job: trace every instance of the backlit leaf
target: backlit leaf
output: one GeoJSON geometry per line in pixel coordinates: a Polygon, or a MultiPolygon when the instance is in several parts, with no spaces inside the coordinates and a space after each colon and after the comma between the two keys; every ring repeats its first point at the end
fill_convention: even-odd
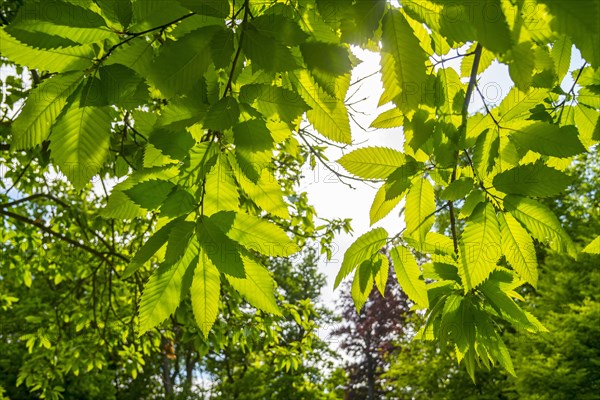
{"type": "Polygon", "coordinates": [[[364,261],[369,259],[382,249],[385,244],[387,237],[387,232],[382,228],[376,228],[360,236],[348,249],[344,255],[344,257],[341,268],[336,277],[334,287],[337,288],[343,279],[353,271],[360,264],[364,261]]]}
{"type": "Polygon", "coordinates": [[[194,275],[190,289],[192,308],[196,322],[206,338],[219,314],[220,283],[220,273],[204,252],[201,251],[198,258],[198,263],[195,269],[194,275]]]}
{"type": "Polygon", "coordinates": [[[409,249],[403,246],[397,246],[392,249],[390,253],[398,281],[402,289],[413,302],[421,308],[428,308],[429,304],[426,285],[416,261],[409,249]]]}
{"type": "Polygon", "coordinates": [[[406,163],[406,158],[404,154],[394,149],[383,147],[365,147],[353,151],[343,156],[338,161],[346,170],[356,176],[366,179],[385,179],[399,167],[406,163]]]}
{"type": "Polygon", "coordinates": [[[571,178],[562,172],[547,166],[542,163],[535,163],[518,166],[509,170],[503,172],[495,176],[493,180],[493,184],[496,189],[508,194],[516,194],[537,197],[548,197],[559,193],[565,189],[571,182],[571,178]]]}
{"type": "Polygon", "coordinates": [[[459,241],[460,253],[459,274],[464,286],[465,293],[476,287],[488,278],[490,274],[495,268],[497,262],[502,254],[500,229],[494,208],[490,203],[486,202],[478,205],[467,221],[464,231],[459,241]]]}
{"type": "Polygon", "coordinates": [[[406,235],[411,236],[420,242],[424,242],[427,234],[433,225],[435,217],[435,203],[433,187],[429,180],[420,176],[415,176],[412,181],[412,185],[406,197],[406,208],[405,213],[406,231],[406,235]]]}

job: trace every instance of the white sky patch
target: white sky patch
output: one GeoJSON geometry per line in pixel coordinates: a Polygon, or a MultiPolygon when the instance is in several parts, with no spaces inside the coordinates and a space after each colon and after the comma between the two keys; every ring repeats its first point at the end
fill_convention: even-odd
{"type": "MultiPolygon", "coordinates": [[[[342,262],[345,251],[359,236],[376,227],[384,227],[390,235],[394,235],[404,227],[403,219],[398,217],[403,201],[386,217],[371,227],[369,221],[369,211],[376,192],[381,184],[368,184],[347,180],[355,188],[354,190],[339,181],[335,175],[322,165],[318,164],[314,172],[307,167],[299,189],[307,192],[311,203],[315,207],[318,216],[328,219],[341,218],[352,218],[353,234],[339,234],[334,241],[332,259],[328,261],[324,255],[319,259],[319,270],[327,276],[327,286],[323,289],[321,297],[326,306],[333,307],[340,294],[340,288],[334,291],[333,284],[342,262]]],[[[354,115],[356,122],[365,128],[383,111],[389,109],[390,105],[379,108],[376,106],[383,91],[380,74],[376,74],[363,80],[357,93],[352,96],[351,102],[364,98],[365,100],[354,106],[360,112],[354,115]]],[[[495,62],[478,78],[478,85],[490,108],[498,105],[513,86],[507,65],[495,62]]],[[[352,135],[355,143],[360,144],[345,151],[348,152],[358,147],[375,146],[384,146],[401,150],[403,145],[403,134],[401,128],[371,130],[365,131],[351,120],[352,135]]],[[[363,62],[353,71],[353,81],[374,73],[380,70],[378,54],[353,47],[353,51],[363,62]]],[[[330,148],[325,152],[330,161],[328,165],[336,171],[345,172],[336,162],[345,152],[336,148],[330,148]]],[[[469,112],[483,111],[483,102],[478,93],[473,92],[469,112]]],[[[583,63],[579,52],[574,48],[569,71],[579,69],[583,63]]],[[[567,92],[574,81],[569,72],[560,86],[567,92]]],[[[460,73],[461,57],[444,64],[455,69],[460,73]]],[[[356,89],[351,86],[350,95],[356,89]]]]}

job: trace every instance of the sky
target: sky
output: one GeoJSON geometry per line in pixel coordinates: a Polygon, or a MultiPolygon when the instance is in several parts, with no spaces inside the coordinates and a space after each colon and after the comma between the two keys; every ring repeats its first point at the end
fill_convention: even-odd
{"type": "MultiPolygon", "coordinates": [[[[355,189],[350,188],[322,165],[317,165],[316,172],[307,167],[300,189],[307,192],[310,200],[320,217],[328,219],[339,218],[352,218],[353,234],[339,234],[334,241],[334,253],[330,261],[323,255],[319,260],[319,270],[327,276],[327,286],[323,289],[321,298],[326,305],[333,307],[343,288],[343,284],[334,291],[333,284],[342,262],[345,251],[359,236],[376,227],[383,227],[393,236],[405,226],[403,220],[399,215],[403,202],[398,205],[389,215],[371,227],[369,221],[369,212],[372,201],[380,184],[368,184],[347,180],[355,189]]],[[[368,128],[371,122],[383,111],[392,106],[377,108],[378,100],[383,90],[379,72],[379,58],[378,54],[356,48],[352,48],[355,55],[363,61],[353,72],[352,81],[375,74],[361,82],[359,91],[352,97],[353,101],[365,98],[356,108],[364,113],[355,115],[356,120],[363,128],[368,128]]],[[[495,61],[478,79],[478,84],[489,106],[498,105],[513,86],[507,66],[495,61]]],[[[401,128],[369,130],[365,131],[351,120],[353,142],[359,144],[348,149],[346,153],[358,147],[375,146],[383,146],[401,150],[403,143],[403,134],[401,128]]],[[[329,165],[337,171],[347,173],[336,162],[345,152],[336,148],[329,148],[326,153],[330,161],[329,165]]],[[[483,103],[480,97],[474,93],[469,110],[470,114],[483,108],[483,103]]],[[[570,71],[580,67],[583,62],[579,53],[574,47],[570,71]]],[[[561,85],[564,90],[569,90],[574,80],[569,73],[561,85]]],[[[444,64],[459,70],[461,57],[444,64]]],[[[349,94],[354,93],[351,87],[349,94]]],[[[458,49],[464,54],[464,49],[458,49]]]]}
{"type": "MultiPolygon", "coordinates": [[[[389,215],[371,227],[369,223],[369,211],[371,203],[380,184],[367,184],[355,181],[348,181],[355,189],[349,188],[324,166],[318,163],[315,170],[305,167],[300,187],[300,191],[306,191],[319,216],[326,219],[343,218],[352,218],[352,234],[339,234],[334,241],[332,259],[328,260],[322,255],[319,264],[320,271],[327,276],[327,284],[322,293],[322,300],[327,305],[333,307],[340,294],[340,287],[334,292],[333,283],[342,262],[345,251],[358,237],[374,227],[384,227],[392,236],[403,228],[403,219],[398,215],[403,203],[399,204],[389,215]]],[[[379,56],[375,53],[354,47],[353,52],[362,62],[353,70],[352,81],[367,77],[358,84],[351,87],[348,94],[353,94],[350,102],[362,100],[353,106],[359,112],[354,114],[357,123],[351,120],[351,126],[354,145],[343,151],[334,147],[327,149],[326,154],[330,161],[328,165],[335,170],[345,173],[342,167],[335,163],[342,155],[358,147],[375,146],[383,146],[402,150],[403,136],[401,128],[383,129],[368,129],[371,122],[382,112],[389,109],[391,105],[378,108],[377,103],[383,90],[379,72],[379,56]]],[[[507,66],[494,62],[479,78],[478,83],[489,105],[497,105],[508,92],[512,86],[507,66]]],[[[577,49],[573,49],[570,71],[580,67],[582,63],[582,59],[577,49]]],[[[473,112],[481,109],[484,105],[478,95],[473,95],[469,111],[473,112]]],[[[0,67],[0,79],[4,80],[7,75],[15,73],[13,68],[0,67]]],[[[570,73],[560,85],[566,90],[570,88],[573,81],[570,73]]],[[[461,57],[444,64],[459,70],[461,57]]],[[[468,46],[459,49],[463,54],[468,46]]],[[[0,180],[3,171],[0,165],[0,180]]],[[[109,187],[114,186],[108,182],[109,187]]]]}

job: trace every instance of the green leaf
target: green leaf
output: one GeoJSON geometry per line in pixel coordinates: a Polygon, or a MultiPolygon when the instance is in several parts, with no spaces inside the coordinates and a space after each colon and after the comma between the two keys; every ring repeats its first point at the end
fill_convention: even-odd
{"type": "Polygon", "coordinates": [[[465,228],[459,242],[461,258],[459,266],[459,274],[463,283],[465,293],[476,287],[488,278],[491,272],[495,269],[497,261],[502,256],[501,241],[501,237],[499,225],[494,208],[490,203],[486,202],[478,205],[473,212],[467,221],[465,228]]]}
{"type": "Polygon", "coordinates": [[[389,276],[389,271],[390,263],[388,257],[382,254],[378,254],[375,258],[376,263],[380,266],[378,268],[374,278],[375,284],[381,295],[383,298],[385,295],[385,290],[389,276]]]}
{"type": "Polygon", "coordinates": [[[508,262],[521,278],[536,288],[538,279],[537,260],[534,244],[528,233],[512,215],[507,213],[499,213],[498,218],[500,225],[502,244],[502,251],[508,262]]]}
{"type": "MultiPolygon", "coordinates": [[[[231,65],[231,60],[234,53],[234,32],[230,29],[220,29],[214,33],[209,44],[212,59],[216,67],[225,69],[231,65]]],[[[224,1],[227,5],[229,7],[228,1],[224,1]]]]}
{"type": "Polygon", "coordinates": [[[485,201],[485,195],[483,191],[476,189],[471,192],[467,197],[461,209],[459,214],[459,218],[466,218],[470,216],[478,204],[485,201]]]}
{"type": "Polygon", "coordinates": [[[246,274],[246,278],[240,278],[229,275],[225,275],[227,279],[234,289],[240,293],[251,305],[265,312],[276,315],[282,315],[274,296],[274,292],[275,282],[267,270],[257,262],[246,256],[242,256],[243,266],[246,274]]]}
{"type": "Polygon", "coordinates": [[[267,126],[265,121],[261,119],[251,119],[233,126],[233,132],[236,157],[243,173],[254,182],[258,182],[262,170],[269,165],[275,145],[274,141],[267,126]]]}
{"type": "MultiPolygon", "coordinates": [[[[511,48],[511,33],[500,0],[482,0],[475,3],[469,3],[469,8],[463,15],[465,19],[471,19],[477,31],[477,40],[486,48],[497,54],[503,53],[507,51],[511,48]]],[[[457,20],[453,22],[457,25],[457,20]]]]}
{"type": "Polygon", "coordinates": [[[518,88],[524,91],[530,87],[533,77],[533,73],[535,66],[535,59],[533,55],[532,44],[531,42],[523,42],[515,45],[511,50],[508,57],[509,62],[509,69],[510,77],[518,88]]]}
{"type": "Polygon", "coordinates": [[[197,264],[199,249],[196,241],[192,240],[180,261],[173,265],[163,264],[155,271],[144,288],[141,299],[139,309],[139,336],[158,325],[175,311],[190,286],[192,278],[192,274],[197,264]]]}
{"type": "Polygon", "coordinates": [[[306,70],[298,70],[288,75],[295,89],[300,95],[305,102],[311,109],[307,113],[307,118],[317,131],[326,137],[337,142],[351,144],[351,135],[349,119],[347,109],[342,100],[338,100],[328,95],[316,84],[314,80],[306,70]]]}
{"type": "Polygon", "coordinates": [[[180,4],[199,15],[203,15],[222,18],[228,17],[230,14],[230,4],[228,0],[203,0],[199,2],[195,0],[177,0],[180,4]]]}
{"type": "Polygon", "coordinates": [[[165,107],[162,108],[159,116],[154,127],[155,130],[168,130],[180,132],[200,121],[204,119],[207,113],[209,106],[207,96],[207,86],[205,80],[201,79],[191,90],[187,95],[179,97],[172,98],[165,107]]]}
{"type": "Polygon", "coordinates": [[[600,141],[600,112],[595,109],[590,108],[582,104],[578,104],[574,109],[574,119],[580,134],[580,139],[585,147],[589,147],[594,144],[595,141],[600,141]]]}
{"type": "Polygon", "coordinates": [[[289,256],[299,250],[295,244],[280,227],[264,219],[249,214],[229,212],[219,212],[211,217],[211,220],[220,227],[227,236],[246,248],[257,252],[267,256],[289,256]]]}
{"type": "Polygon", "coordinates": [[[127,28],[131,22],[133,14],[131,2],[130,0],[97,0],[96,2],[101,9],[103,14],[112,20],[120,23],[122,28],[127,28]]]}
{"type": "MultiPolygon", "coordinates": [[[[117,35],[105,25],[105,20],[98,14],[92,11],[80,2],[75,2],[77,5],[61,1],[54,1],[50,0],[43,2],[43,8],[40,2],[27,2],[19,9],[19,13],[6,29],[11,35],[14,30],[21,30],[37,34],[41,33],[66,38],[77,43],[84,44],[97,42],[108,39],[117,39],[117,35]]],[[[32,43],[37,42],[33,39],[32,43]]]]}
{"type": "Polygon", "coordinates": [[[239,94],[240,101],[249,103],[251,104],[255,102],[259,111],[266,117],[272,117],[277,116],[280,120],[288,123],[303,115],[310,108],[302,98],[296,93],[283,87],[260,84],[250,84],[242,87],[239,94]]]}
{"type": "Polygon", "coordinates": [[[300,49],[303,57],[308,68],[320,70],[332,75],[343,75],[351,72],[352,64],[349,55],[348,49],[331,43],[317,42],[307,42],[300,45],[300,49]]]}
{"type": "Polygon", "coordinates": [[[531,323],[526,313],[503,291],[499,285],[499,282],[492,278],[479,287],[481,291],[489,301],[494,308],[503,318],[521,328],[534,332],[538,331],[537,327],[531,323]]]}
{"type": "Polygon", "coordinates": [[[351,295],[358,313],[359,313],[366,302],[373,289],[374,280],[373,273],[374,266],[372,260],[366,260],[361,263],[355,272],[353,283],[351,289],[351,295]]]}
{"type": "Polygon", "coordinates": [[[240,112],[238,103],[233,97],[229,96],[223,98],[211,106],[206,116],[203,126],[207,129],[211,129],[217,131],[223,131],[232,127],[239,121],[240,112]]]}
{"type": "Polygon", "coordinates": [[[385,195],[385,200],[391,200],[399,196],[403,196],[404,192],[411,186],[411,180],[415,174],[422,172],[424,168],[424,164],[413,161],[415,160],[407,156],[407,162],[392,172],[387,178],[385,185],[386,190],[385,195]]]}
{"type": "Polygon", "coordinates": [[[579,74],[579,78],[577,81],[579,85],[586,86],[596,86],[600,85],[600,68],[595,69],[589,66],[587,68],[586,66],[580,74],[578,70],[573,71],[573,76],[574,80],[579,74]]]}
{"type": "Polygon", "coordinates": [[[461,351],[467,351],[469,345],[463,331],[464,326],[461,322],[462,316],[463,306],[466,302],[463,296],[454,293],[449,295],[444,305],[442,312],[442,316],[439,329],[439,340],[443,351],[447,343],[449,335],[452,338],[461,351]]]}
{"type": "Polygon", "coordinates": [[[198,219],[197,228],[197,233],[198,241],[202,250],[216,267],[223,273],[236,278],[245,278],[246,274],[240,251],[239,245],[227,236],[211,218],[202,216],[198,219]]]}
{"type": "Polygon", "coordinates": [[[600,236],[597,236],[594,240],[587,245],[582,251],[582,252],[592,254],[600,254],[600,236]]]}
{"type": "Polygon", "coordinates": [[[252,64],[259,68],[271,73],[276,72],[290,71],[298,68],[298,65],[290,49],[283,44],[277,41],[274,37],[264,34],[256,27],[254,23],[250,23],[244,29],[244,39],[242,42],[242,47],[245,55],[251,60],[252,64]]]}
{"type": "MultiPolygon", "coordinates": [[[[387,184],[383,184],[378,190],[376,194],[370,209],[370,225],[374,224],[389,214],[398,204],[402,199],[403,196],[399,195],[389,199],[386,198],[387,188],[388,190],[387,184]]],[[[408,189],[408,185],[406,185],[406,189],[408,189]]]]}
{"type": "MultiPolygon", "coordinates": [[[[517,119],[528,118],[530,114],[529,110],[539,104],[543,103],[544,99],[548,96],[548,92],[546,90],[542,90],[535,88],[530,88],[527,92],[523,92],[514,86],[502,101],[496,111],[498,114],[497,121],[500,122],[504,121],[509,122],[517,119]]],[[[492,110],[492,114],[494,114],[494,110],[492,110]]]]}
{"type": "Polygon", "coordinates": [[[243,190],[256,205],[275,216],[286,219],[290,218],[288,206],[283,199],[283,192],[276,179],[268,169],[263,169],[260,178],[256,184],[243,176],[237,180],[243,190]]]}
{"type": "Polygon", "coordinates": [[[219,313],[219,308],[220,288],[221,284],[219,271],[217,269],[204,252],[201,251],[198,259],[198,263],[195,270],[190,291],[191,297],[192,310],[197,324],[204,335],[206,339],[217,318],[219,313]]]}
{"type": "Polygon", "coordinates": [[[153,179],[167,180],[176,178],[179,174],[179,168],[171,166],[159,169],[139,171],[132,175],[126,180],[116,185],[109,197],[108,203],[105,208],[101,211],[101,215],[106,218],[131,219],[137,217],[147,217],[148,211],[142,208],[131,200],[124,192],[141,182],[153,179]]]}
{"type": "Polygon", "coordinates": [[[598,44],[600,40],[600,7],[597,2],[576,1],[568,2],[557,0],[542,0],[541,2],[547,5],[554,17],[551,22],[551,27],[556,31],[571,37],[574,43],[581,52],[582,57],[589,62],[596,68],[600,65],[600,55],[597,50],[598,44]]]}
{"type": "Polygon", "coordinates": [[[522,165],[503,172],[495,176],[493,180],[493,184],[496,189],[508,194],[517,194],[527,196],[545,197],[552,196],[561,192],[571,183],[572,179],[567,175],[562,172],[547,166],[540,162],[536,162],[538,163],[522,165]]]}
{"type": "Polygon", "coordinates": [[[101,27],[105,26],[105,21],[100,15],[90,9],[85,1],[77,1],[45,0],[43,1],[36,1],[26,2],[23,6],[19,8],[19,12],[12,23],[17,24],[38,21],[46,21],[61,26],[84,27],[101,27]]]}
{"type": "Polygon", "coordinates": [[[80,46],[46,49],[42,49],[31,47],[19,41],[7,33],[4,29],[0,29],[0,52],[3,56],[20,65],[43,71],[54,72],[63,72],[84,70],[91,66],[94,55],[93,46],[88,44],[80,46]]]}
{"type": "Polygon", "coordinates": [[[183,129],[179,129],[171,130],[163,128],[158,128],[153,130],[148,140],[153,146],[160,150],[161,153],[177,160],[183,160],[188,156],[190,149],[195,145],[195,140],[187,130],[183,129]]]}
{"type": "Polygon", "coordinates": [[[357,149],[343,156],[338,161],[347,171],[356,176],[366,179],[385,179],[399,167],[405,164],[407,160],[406,156],[402,153],[394,149],[383,147],[367,147],[357,149]]]}
{"type": "Polygon", "coordinates": [[[551,55],[553,62],[554,60],[555,70],[558,77],[558,81],[561,82],[567,73],[570,65],[571,59],[571,50],[573,45],[571,40],[568,36],[560,34],[552,46],[551,55]]]}
{"type": "Polygon", "coordinates": [[[192,194],[188,190],[178,186],[175,191],[171,192],[162,204],[160,208],[160,215],[164,217],[172,217],[170,218],[178,217],[185,214],[188,214],[197,207],[196,200],[192,194]]]}
{"type": "Polygon", "coordinates": [[[50,148],[52,156],[72,184],[77,188],[82,188],[95,175],[100,171],[109,152],[111,123],[113,119],[110,107],[78,107],[78,103],[74,103],[66,110],[53,127],[50,137],[50,148]]]}
{"type": "Polygon", "coordinates": [[[121,64],[135,71],[140,77],[146,77],[152,72],[152,63],[154,59],[152,42],[150,42],[143,40],[134,40],[117,48],[105,62],[104,65],[121,64]]]}
{"type": "Polygon", "coordinates": [[[166,244],[170,233],[174,226],[183,222],[181,219],[175,219],[161,228],[151,236],[137,252],[121,276],[122,280],[130,277],[134,273],[166,244]]]}
{"type": "Polygon", "coordinates": [[[369,125],[373,128],[383,129],[394,128],[403,126],[404,122],[404,113],[398,108],[395,107],[391,109],[383,112],[369,125]]]}
{"type": "Polygon", "coordinates": [[[487,130],[478,137],[473,152],[473,163],[481,180],[486,177],[493,170],[499,154],[500,135],[497,128],[493,128],[487,130]]]}
{"type": "Polygon", "coordinates": [[[435,218],[435,203],[433,187],[427,178],[420,176],[415,176],[412,181],[412,185],[406,197],[405,217],[406,227],[406,235],[413,237],[420,243],[425,242],[425,237],[433,225],[435,218]]]}
{"type": "Polygon", "coordinates": [[[468,177],[462,177],[452,182],[441,192],[439,196],[441,200],[455,201],[463,198],[469,194],[473,190],[474,186],[474,182],[472,178],[468,177]]]}
{"type": "MultiPolygon", "coordinates": [[[[300,27],[296,21],[288,15],[277,14],[276,12],[269,12],[252,19],[251,26],[263,35],[268,37],[287,46],[296,46],[303,43],[308,36],[300,27]]],[[[276,6],[268,11],[275,11],[276,6]]],[[[285,12],[290,10],[280,9],[280,10],[285,12]]]]}
{"type": "MultiPolygon", "coordinates": [[[[493,52],[483,48],[481,52],[480,60],[478,65],[478,69],[477,73],[478,75],[484,72],[492,63],[496,58],[493,52]]],[[[460,72],[461,77],[470,77],[473,65],[474,59],[474,55],[462,57],[461,63],[460,72]]],[[[467,54],[472,53],[476,50],[477,43],[474,42],[465,53],[467,54]]]]}
{"type": "Polygon", "coordinates": [[[61,112],[67,104],[67,100],[77,87],[82,79],[82,73],[78,71],[74,71],[54,76],[43,82],[30,93],[23,109],[12,125],[13,137],[11,148],[15,150],[28,149],[40,144],[48,138],[52,126],[61,112]]]}
{"type": "Polygon", "coordinates": [[[419,41],[406,19],[398,10],[389,10],[383,18],[382,29],[382,58],[382,72],[385,93],[380,100],[380,106],[393,99],[399,108],[406,111],[414,108],[422,101],[421,90],[427,79],[425,64],[428,58],[419,41]],[[392,94],[385,95],[389,90],[392,94]]]}
{"type": "Polygon", "coordinates": [[[581,103],[595,109],[600,109],[600,96],[596,87],[584,87],[580,89],[577,96],[577,100],[581,103]]]}
{"type": "Polygon", "coordinates": [[[176,2],[172,1],[140,0],[136,0],[132,2],[133,8],[133,17],[134,23],[130,28],[130,32],[136,32],[148,30],[167,23],[185,15],[187,10],[176,2]]]}
{"type": "Polygon", "coordinates": [[[225,157],[219,154],[215,164],[205,178],[203,202],[202,210],[205,215],[209,216],[223,210],[237,211],[239,208],[239,196],[237,186],[233,178],[233,172],[225,157]]]}
{"type": "Polygon", "coordinates": [[[105,105],[115,105],[128,108],[134,108],[147,102],[148,88],[143,79],[132,69],[121,64],[113,64],[101,67],[99,70],[99,89],[100,93],[97,99],[88,99],[92,105],[104,106],[105,105]],[[146,94],[142,97],[140,94],[146,94]]]}
{"type": "Polygon", "coordinates": [[[416,154],[434,133],[436,126],[434,119],[429,119],[429,112],[420,109],[415,112],[409,126],[412,131],[412,136],[409,141],[410,146],[416,154]]]}
{"type": "Polygon", "coordinates": [[[175,186],[172,182],[163,180],[153,179],[154,180],[149,180],[139,183],[130,189],[124,191],[125,194],[135,203],[148,210],[152,210],[157,208],[164,202],[175,186]]]}
{"type": "Polygon", "coordinates": [[[382,228],[376,228],[360,236],[348,249],[344,255],[342,265],[335,279],[334,288],[337,288],[343,279],[355,269],[360,264],[364,261],[370,259],[385,246],[387,235],[386,230],[382,228]]]}
{"type": "Polygon", "coordinates": [[[206,26],[193,31],[178,40],[174,42],[169,42],[161,46],[161,49],[152,66],[149,77],[153,84],[164,94],[169,97],[186,92],[201,79],[211,62],[209,45],[213,35],[218,28],[217,26],[206,26]]]}
{"type": "Polygon", "coordinates": [[[173,265],[180,261],[185,254],[188,245],[194,234],[196,224],[192,221],[183,221],[173,226],[173,227],[169,233],[169,235],[165,257],[163,264],[168,265],[173,265]]]}
{"type": "Polygon", "coordinates": [[[524,150],[531,150],[546,155],[562,158],[567,158],[585,152],[586,150],[579,140],[577,127],[570,125],[564,126],[560,126],[543,122],[537,122],[520,129],[517,132],[513,132],[509,137],[518,147],[524,150]]]}
{"type": "Polygon", "coordinates": [[[527,230],[534,238],[541,242],[548,243],[551,249],[561,253],[566,253],[574,257],[577,253],[574,245],[569,237],[562,227],[560,222],[550,209],[535,200],[514,195],[509,195],[504,198],[504,205],[507,211],[515,217],[527,230]]]}
{"type": "Polygon", "coordinates": [[[421,308],[428,308],[429,304],[426,285],[416,261],[412,253],[407,247],[401,246],[397,246],[392,249],[390,253],[398,281],[402,289],[413,302],[421,308]]]}

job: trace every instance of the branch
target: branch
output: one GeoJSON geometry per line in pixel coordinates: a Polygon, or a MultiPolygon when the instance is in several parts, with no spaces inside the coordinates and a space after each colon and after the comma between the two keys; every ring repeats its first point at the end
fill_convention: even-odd
{"type": "Polygon", "coordinates": [[[197,15],[192,12],[162,25],[139,32],[133,33],[132,32],[130,37],[114,45],[107,50],[106,54],[99,59],[100,63],[103,61],[111,55],[114,50],[123,45],[136,38],[157,30],[165,29],[172,25],[182,21],[192,16],[197,15]]]}
{"type": "Polygon", "coordinates": [[[250,14],[249,5],[249,0],[246,0],[243,7],[244,11],[244,16],[242,21],[240,25],[241,29],[240,38],[238,43],[238,47],[235,54],[232,64],[227,83],[224,91],[223,98],[226,97],[227,93],[231,91],[232,87],[233,78],[236,66],[241,53],[243,41],[245,34],[245,29],[244,29],[250,14]]]}
{"type": "Polygon", "coordinates": [[[5,191],[4,195],[6,195],[18,184],[25,174],[28,169],[31,165],[34,159],[34,155],[32,157],[25,166],[14,181],[13,181],[11,186],[5,191]]]}
{"type": "Polygon", "coordinates": [[[114,263],[105,256],[107,255],[111,255],[119,258],[128,263],[130,261],[127,257],[117,253],[111,253],[101,252],[95,249],[70,238],[62,234],[51,229],[40,222],[30,219],[22,215],[1,209],[0,210],[0,214],[16,220],[36,227],[42,231],[85,251],[97,257],[111,265],[114,263]]]}
{"type": "Polygon", "coordinates": [[[33,200],[39,198],[46,198],[55,202],[66,208],[70,207],[61,200],[49,194],[42,193],[38,193],[30,196],[19,199],[8,203],[0,204],[0,208],[7,208],[15,206],[19,204],[33,200]]]}
{"type": "Polygon", "coordinates": [[[429,67],[432,68],[439,64],[442,64],[448,61],[459,58],[468,56],[475,55],[476,53],[476,49],[475,51],[463,54],[458,54],[455,56],[450,57],[445,59],[435,60],[435,62],[429,67]]]}
{"type": "Polygon", "coordinates": [[[498,128],[501,129],[503,129],[502,128],[499,123],[493,115],[490,110],[486,102],[485,98],[480,90],[478,85],[476,83],[475,87],[481,99],[486,110],[488,116],[490,116],[493,121],[498,128]]]}
{"type": "MultiPolygon", "coordinates": [[[[574,90],[583,71],[587,64],[588,63],[584,63],[579,70],[579,71],[570,89],[567,93],[567,95],[571,95],[573,98],[574,94],[574,90]]],[[[566,104],[567,100],[567,96],[565,96],[565,97],[561,103],[556,106],[556,109],[560,107],[561,109],[559,116],[559,120],[558,120],[560,123],[564,109],[564,105],[566,104]]]]}
{"type": "Polygon", "coordinates": [[[481,57],[482,47],[480,43],[478,43],[474,51],[474,59],[469,81],[462,110],[462,125],[463,129],[467,129],[466,128],[468,113],[468,108],[473,91],[476,84],[477,73],[481,57]]]}
{"type": "MultiPolygon", "coordinates": [[[[466,94],[462,109],[462,120],[461,127],[459,131],[461,135],[465,135],[466,133],[468,114],[468,109],[473,91],[476,85],[477,73],[481,57],[482,47],[480,43],[478,43],[474,51],[474,59],[466,94]]],[[[452,201],[447,201],[450,219],[450,225],[453,243],[454,252],[457,257],[459,252],[458,241],[458,237],[456,225],[456,220],[454,208],[452,201]]],[[[456,161],[451,175],[450,184],[456,180],[456,177],[458,165],[458,149],[456,152],[456,161]]]]}

